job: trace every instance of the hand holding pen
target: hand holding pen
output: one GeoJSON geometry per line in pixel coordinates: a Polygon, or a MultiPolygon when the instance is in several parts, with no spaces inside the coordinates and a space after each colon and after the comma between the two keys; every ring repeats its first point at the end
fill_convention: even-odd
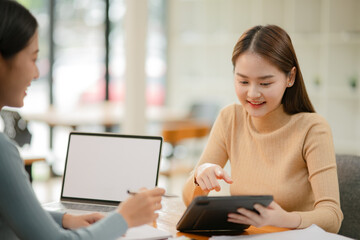
{"type": "Polygon", "coordinates": [[[155,188],[148,190],[142,190],[126,200],[122,202],[119,206],[117,210],[123,217],[127,223],[129,228],[142,225],[154,221],[159,215],[154,211],[160,210],[162,206],[161,203],[162,196],[165,194],[165,190],[162,188],[155,188]]]}

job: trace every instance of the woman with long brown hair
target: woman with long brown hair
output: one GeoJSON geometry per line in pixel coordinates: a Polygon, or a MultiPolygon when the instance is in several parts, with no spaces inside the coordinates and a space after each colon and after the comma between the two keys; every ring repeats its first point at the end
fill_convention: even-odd
{"type": "Polygon", "coordinates": [[[208,143],[196,167],[184,186],[183,197],[185,204],[189,204],[195,196],[206,195],[213,190],[220,191],[219,180],[223,180],[230,185],[231,195],[274,195],[274,201],[267,207],[256,204],[254,207],[260,214],[241,208],[237,212],[228,215],[229,222],[254,225],[258,227],[268,225],[291,228],[303,228],[315,224],[330,232],[338,232],[343,218],[340,206],[336,164],[331,130],[326,120],[316,113],[307,94],[304,82],[291,40],[287,33],[278,26],[268,25],[266,26],[256,26],[246,31],[235,45],[232,57],[235,91],[241,104],[233,104],[224,108],[219,115],[211,132],[208,143]],[[228,160],[231,168],[231,177],[223,168],[228,160]]]}

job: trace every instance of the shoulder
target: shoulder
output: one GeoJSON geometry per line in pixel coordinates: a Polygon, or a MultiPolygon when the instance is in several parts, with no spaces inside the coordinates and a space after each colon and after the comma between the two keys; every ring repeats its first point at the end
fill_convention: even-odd
{"type": "Polygon", "coordinates": [[[308,126],[318,125],[329,126],[329,125],[326,119],[319,114],[317,113],[299,113],[294,115],[293,114],[294,119],[299,123],[302,125],[310,125],[308,126]]]}
{"type": "Polygon", "coordinates": [[[16,147],[7,136],[2,133],[0,133],[0,164],[14,163],[13,162],[15,161],[11,161],[15,158],[18,159],[22,164],[22,161],[19,155],[18,149],[16,147]]]}
{"type": "Polygon", "coordinates": [[[298,129],[302,129],[303,131],[316,133],[323,132],[331,133],[331,128],[326,119],[319,114],[317,113],[299,113],[294,115],[293,115],[295,126],[298,129]]]}
{"type": "Polygon", "coordinates": [[[242,118],[246,116],[245,115],[243,107],[239,104],[233,103],[223,108],[220,112],[220,117],[224,119],[242,118]]]}
{"type": "Polygon", "coordinates": [[[215,123],[214,128],[218,129],[222,129],[222,131],[227,134],[226,135],[243,125],[246,121],[246,112],[242,106],[238,104],[234,103],[229,105],[225,107],[221,110],[217,119],[215,123]]]}

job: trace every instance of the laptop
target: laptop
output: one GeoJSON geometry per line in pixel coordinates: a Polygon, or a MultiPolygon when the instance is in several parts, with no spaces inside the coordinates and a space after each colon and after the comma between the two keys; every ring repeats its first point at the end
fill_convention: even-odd
{"type": "Polygon", "coordinates": [[[124,135],[108,133],[99,133],[71,132],[69,135],[65,166],[62,184],[60,201],[44,204],[43,207],[48,210],[60,211],[75,214],[82,214],[86,212],[101,212],[105,213],[116,209],[119,203],[123,201],[129,197],[127,190],[136,191],[143,187],[150,188],[157,186],[163,137],[157,136],[124,135]]]}

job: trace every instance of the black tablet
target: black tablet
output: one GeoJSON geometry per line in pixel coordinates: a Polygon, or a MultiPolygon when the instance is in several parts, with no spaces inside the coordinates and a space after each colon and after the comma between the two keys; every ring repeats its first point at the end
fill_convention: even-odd
{"type": "Polygon", "coordinates": [[[238,234],[244,231],[249,225],[231,223],[227,221],[228,217],[228,213],[234,212],[235,214],[238,208],[242,207],[253,211],[257,211],[253,207],[254,204],[258,203],[264,206],[268,206],[273,200],[273,196],[269,195],[255,195],[253,196],[245,195],[239,196],[201,196],[194,199],[188,207],[177,224],[177,230],[184,232],[207,235],[223,235],[238,234]]]}

